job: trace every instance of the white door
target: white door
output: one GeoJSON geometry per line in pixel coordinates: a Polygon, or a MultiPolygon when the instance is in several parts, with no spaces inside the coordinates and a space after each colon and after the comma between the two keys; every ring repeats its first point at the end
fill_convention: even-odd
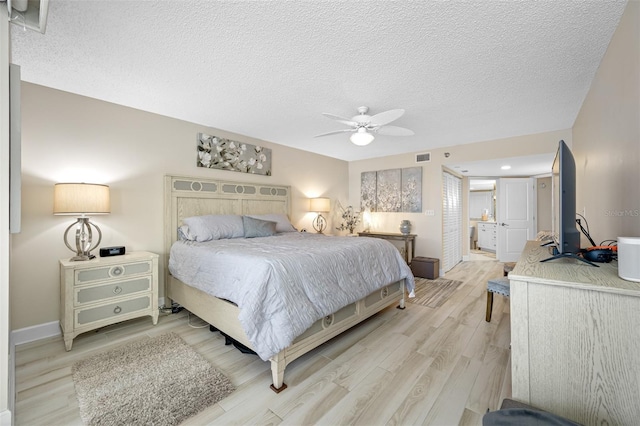
{"type": "Polygon", "coordinates": [[[534,180],[530,178],[502,178],[498,180],[497,197],[498,204],[497,211],[497,257],[500,262],[514,262],[518,260],[526,242],[535,238],[535,215],[534,180]]]}
{"type": "Polygon", "coordinates": [[[459,178],[447,172],[443,172],[442,178],[443,221],[443,256],[441,268],[443,272],[447,272],[460,262],[462,261],[462,180],[459,178]]]}

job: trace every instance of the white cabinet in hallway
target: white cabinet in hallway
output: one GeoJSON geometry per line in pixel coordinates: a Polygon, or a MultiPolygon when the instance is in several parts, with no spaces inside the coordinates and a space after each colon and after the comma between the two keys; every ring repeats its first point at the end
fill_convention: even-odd
{"type": "Polygon", "coordinates": [[[496,252],[496,222],[478,222],[478,248],[482,250],[496,252]]]}

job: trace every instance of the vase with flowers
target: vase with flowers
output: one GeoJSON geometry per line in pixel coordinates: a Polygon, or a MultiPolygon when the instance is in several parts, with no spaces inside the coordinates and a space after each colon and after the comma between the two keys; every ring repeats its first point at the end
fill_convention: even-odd
{"type": "Polygon", "coordinates": [[[340,226],[335,229],[342,231],[348,230],[349,234],[353,234],[356,227],[360,222],[361,218],[360,219],[361,212],[355,212],[352,206],[344,208],[340,205],[341,213],[341,221],[340,226]]]}

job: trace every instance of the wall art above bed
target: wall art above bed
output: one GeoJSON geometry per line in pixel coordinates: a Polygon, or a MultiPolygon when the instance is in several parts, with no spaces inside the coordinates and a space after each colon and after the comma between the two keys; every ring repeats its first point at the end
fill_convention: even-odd
{"type": "Polygon", "coordinates": [[[208,168],[271,176],[271,161],[272,153],[270,149],[202,133],[197,133],[197,166],[208,168]]]}
{"type": "Polygon", "coordinates": [[[372,212],[422,212],[422,167],[411,167],[413,168],[394,169],[364,172],[361,173],[361,208],[363,211],[368,209],[372,212]]]}

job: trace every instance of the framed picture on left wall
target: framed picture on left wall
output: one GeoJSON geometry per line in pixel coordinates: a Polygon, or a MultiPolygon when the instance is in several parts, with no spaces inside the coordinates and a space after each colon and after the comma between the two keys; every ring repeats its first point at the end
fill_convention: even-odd
{"type": "Polygon", "coordinates": [[[259,146],[232,140],[202,133],[197,133],[197,166],[202,167],[271,176],[271,161],[272,153],[270,149],[259,146]]]}

